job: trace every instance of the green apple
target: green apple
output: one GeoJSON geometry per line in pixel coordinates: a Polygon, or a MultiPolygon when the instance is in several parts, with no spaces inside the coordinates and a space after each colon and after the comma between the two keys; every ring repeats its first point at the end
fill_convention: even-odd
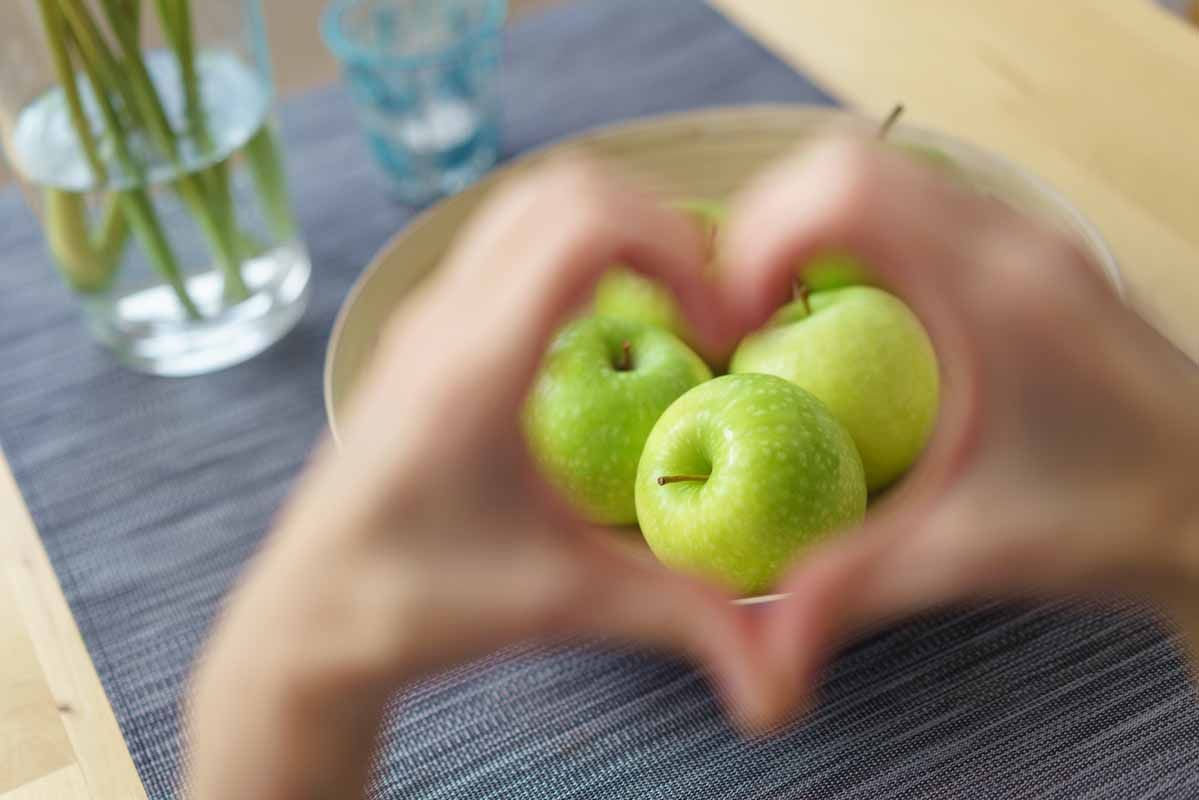
{"type": "Polygon", "coordinates": [[[914,162],[933,171],[943,178],[955,184],[959,187],[972,191],[978,191],[980,187],[977,182],[971,179],[968,171],[960,165],[957,159],[940,149],[930,146],[919,144],[897,143],[892,146],[907,156],[914,162]]]}
{"type": "Polygon", "coordinates": [[[804,285],[812,292],[824,291],[854,285],[860,285],[869,283],[866,270],[860,261],[850,254],[838,251],[832,251],[812,259],[802,271],[804,285]]]}
{"type": "Polygon", "coordinates": [[[673,204],[676,208],[692,216],[707,236],[714,236],[724,222],[727,215],[727,210],[724,202],[706,198],[692,198],[678,201],[673,204]]]}
{"type": "Polygon", "coordinates": [[[702,360],[673,334],[647,324],[610,317],[592,316],[576,320],[561,330],[549,348],[525,406],[524,423],[529,448],[547,480],[556,487],[583,517],[599,524],[630,524],[636,521],[634,482],[643,445],[659,415],[679,396],[712,376],[702,360]]]}
{"type": "Polygon", "coordinates": [[[910,156],[917,162],[954,177],[958,177],[958,167],[956,161],[944,152],[931,146],[905,143],[894,145],[900,150],[910,156]]]}
{"type": "Polygon", "coordinates": [[[687,322],[671,292],[656,281],[625,267],[616,267],[607,271],[596,285],[592,310],[594,314],[626,319],[657,327],[670,332],[684,340],[690,339],[687,322]]]}
{"type": "MultiPolygon", "coordinates": [[[[685,341],[692,341],[686,320],[671,292],[656,281],[625,267],[615,267],[602,276],[596,287],[592,309],[595,314],[625,318],[656,326],[672,332],[685,341]]],[[[698,199],[679,201],[675,206],[693,217],[707,238],[713,241],[724,216],[724,206],[717,201],[698,199]]]]}
{"type": "Polygon", "coordinates": [[[861,456],[869,490],[881,490],[902,475],[921,453],[933,430],[939,406],[939,374],[934,349],[919,319],[901,300],[878,288],[855,286],[813,293],[784,307],[764,329],[744,339],[730,363],[730,373],[764,373],[786,378],[815,395],[849,431],[861,456]]]}
{"type": "Polygon", "coordinates": [[[765,374],[727,375],[697,386],[676,400],[657,421],[645,445],[636,479],[636,506],[643,536],[658,559],[671,567],[712,578],[744,594],[768,591],[798,552],[831,531],[859,521],[865,513],[867,495],[862,465],[848,433],[811,394],[784,380],[765,374]]]}

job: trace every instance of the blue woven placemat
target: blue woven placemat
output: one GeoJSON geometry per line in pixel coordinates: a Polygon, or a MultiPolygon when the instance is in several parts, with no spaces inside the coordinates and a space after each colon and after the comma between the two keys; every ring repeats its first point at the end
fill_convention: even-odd
{"type": "MultiPolygon", "coordinates": [[[[572,648],[504,654],[415,688],[390,713],[372,796],[412,798],[584,798],[1199,797],[1199,704],[1185,681],[1181,658],[1150,619],[1127,613],[1031,607],[975,609],[918,620],[860,644],[838,661],[823,688],[825,700],[808,722],[785,736],[748,744],[729,730],[701,679],[682,664],[639,654],[572,648]]],[[[187,669],[225,591],[258,542],[322,426],[320,366],[333,315],[358,271],[409,215],[385,199],[341,91],[329,88],[288,105],[284,118],[296,202],[315,264],[314,304],[297,330],[265,356],[224,373],[183,381],[152,379],[125,372],[87,340],[74,305],[52,274],[34,221],[11,188],[0,195],[0,436],[151,798],[176,797],[181,755],[178,704],[187,669]]],[[[511,32],[503,90],[509,155],[599,122],[698,106],[771,100],[829,102],[825,96],[706,7],[690,0],[602,0],[560,8],[519,23],[511,32]]]]}

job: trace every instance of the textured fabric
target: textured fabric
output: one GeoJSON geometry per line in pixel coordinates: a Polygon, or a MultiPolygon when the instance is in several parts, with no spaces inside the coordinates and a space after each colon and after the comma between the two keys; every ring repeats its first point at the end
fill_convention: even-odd
{"type": "MultiPolygon", "coordinates": [[[[759,743],[742,742],[726,725],[701,678],[681,664],[648,656],[580,647],[503,654],[417,687],[398,700],[389,716],[373,798],[582,798],[1199,797],[1199,710],[1178,654],[1150,619],[1118,611],[986,607],[919,620],[858,645],[835,664],[812,719],[794,731],[759,743]]],[[[176,796],[181,754],[178,705],[187,669],[226,590],[258,542],[322,426],[320,367],[333,314],[360,268],[409,215],[386,200],[341,90],[329,88],[289,105],[284,116],[294,191],[315,266],[314,304],[298,329],[265,356],[227,372],[185,381],[145,378],[120,369],[82,333],[77,310],[53,276],[32,218],[11,189],[0,194],[0,435],[151,798],[176,796]]],[[[504,89],[508,154],[604,121],[697,106],[768,100],[827,101],[824,96],[700,3],[683,0],[604,0],[561,8],[523,22],[511,31],[504,89]]]]}

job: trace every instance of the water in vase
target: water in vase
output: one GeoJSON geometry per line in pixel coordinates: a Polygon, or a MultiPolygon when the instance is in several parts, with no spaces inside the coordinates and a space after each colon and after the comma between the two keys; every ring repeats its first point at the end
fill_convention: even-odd
{"type": "Polygon", "coordinates": [[[302,314],[310,267],[291,212],[277,140],[270,120],[270,89],[232,53],[205,50],[196,55],[196,84],[190,104],[175,56],[164,50],[144,53],[145,68],[162,106],[162,127],[122,125],[127,112],[110,97],[98,97],[83,74],[76,77],[79,104],[95,139],[91,150],[82,146],[70,113],[69,97],[62,87],[52,88],[26,107],[18,117],[11,142],[14,166],[36,197],[52,255],[67,284],[83,298],[89,326],[129,365],[160,374],[193,374],[238,361],[276,338],[302,314]],[[125,135],[113,136],[114,123],[125,135]]]}

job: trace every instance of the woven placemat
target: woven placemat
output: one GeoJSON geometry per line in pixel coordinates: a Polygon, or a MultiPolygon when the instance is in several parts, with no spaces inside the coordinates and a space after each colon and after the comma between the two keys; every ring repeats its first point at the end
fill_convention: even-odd
{"type": "MultiPolygon", "coordinates": [[[[372,796],[412,798],[579,798],[1180,797],[1199,794],[1199,705],[1186,682],[1180,656],[1150,619],[1130,613],[1054,608],[983,608],[922,619],[861,643],[837,662],[823,689],[825,699],[808,722],[788,734],[750,744],[728,729],[702,679],[682,664],[643,655],[580,647],[505,653],[405,693],[390,713],[372,796]]],[[[0,196],[0,436],[151,798],[176,797],[180,770],[179,701],[188,667],[226,590],[260,539],[324,423],[319,376],[332,319],[350,284],[378,247],[408,219],[408,212],[388,201],[357,133],[344,92],[334,87],[302,97],[285,108],[284,121],[295,199],[315,264],[314,302],[298,329],[262,358],[219,374],[188,380],[149,379],[123,370],[84,336],[77,309],[51,272],[34,220],[11,188],[0,196]]],[[[707,105],[769,101],[829,102],[826,97],[701,3],[684,0],[601,0],[557,9],[521,22],[510,31],[503,95],[509,155],[600,122],[707,105]]]]}

